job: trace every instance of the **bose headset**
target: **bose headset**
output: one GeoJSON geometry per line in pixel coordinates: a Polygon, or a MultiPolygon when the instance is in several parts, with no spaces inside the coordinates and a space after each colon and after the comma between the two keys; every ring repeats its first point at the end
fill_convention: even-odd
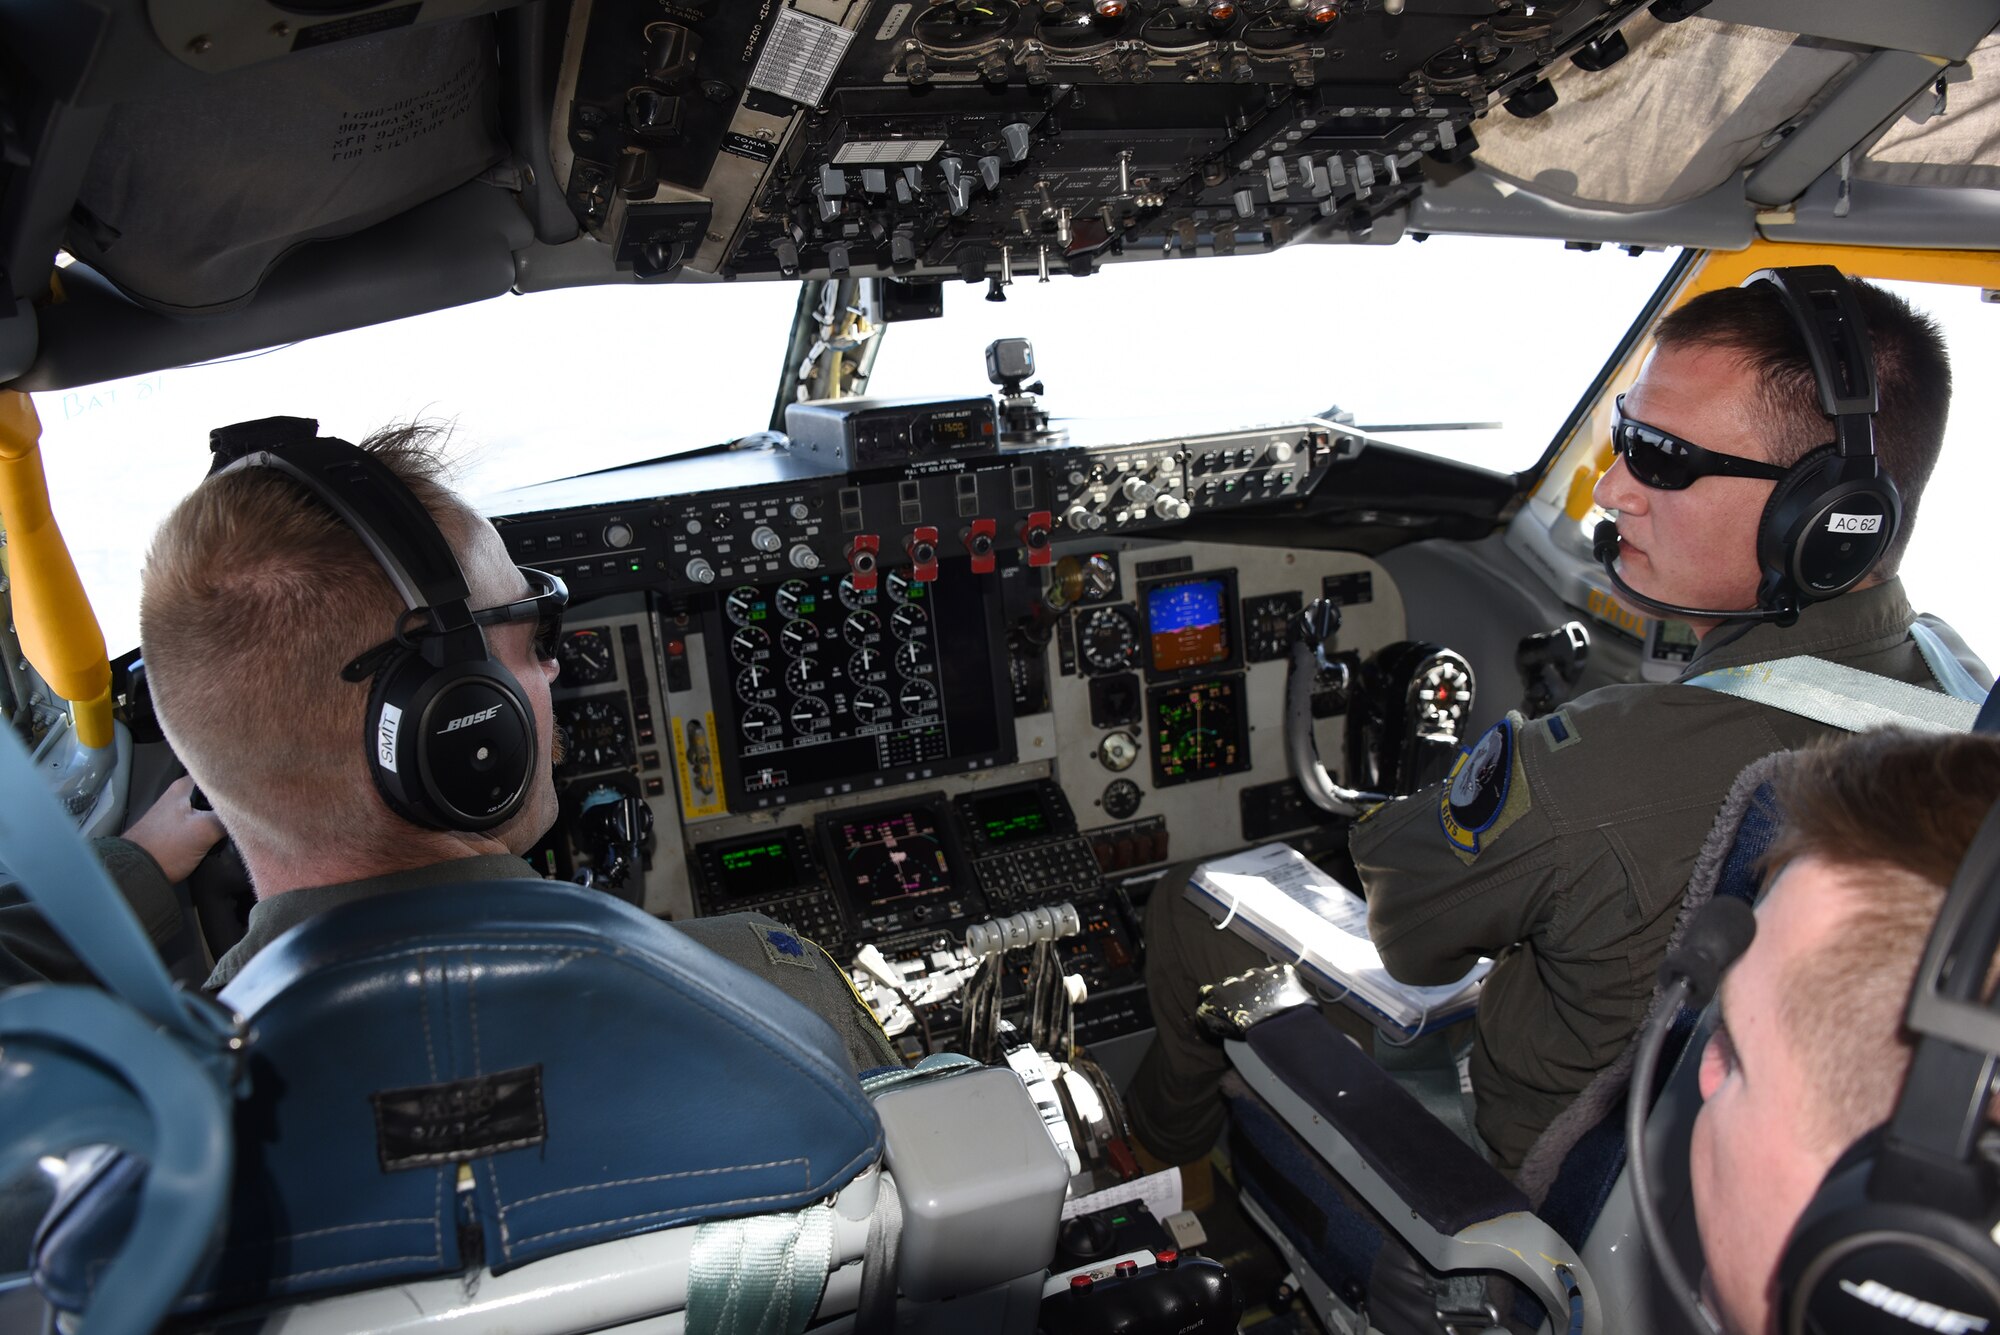
{"type": "Polygon", "coordinates": [[[1756,608],[1703,609],[1662,602],[1634,590],[1615,570],[1619,542],[1615,520],[1601,520],[1593,532],[1593,554],[1621,596],[1646,609],[1682,619],[1769,621],[1791,626],[1805,605],[1839,596],[1858,583],[1890,547],[1901,524],[1902,502],[1894,480],[1881,470],[1875,451],[1873,417],[1880,407],[1872,345],[1860,303],[1846,277],[1833,267],[1820,265],[1765,269],[1752,274],[1741,286],[1769,283],[1798,328],[1813,369],[1821,411],[1834,421],[1835,439],[1806,453],[1779,480],[1763,511],[1757,533],[1757,554],[1761,569],[1756,608]]]}
{"type": "Polygon", "coordinates": [[[426,828],[472,832],[489,829],[511,818],[525,802],[539,757],[533,708],[512,673],[490,655],[484,633],[472,616],[468,583],[445,537],[421,501],[380,460],[346,441],[319,437],[315,419],[274,417],[212,430],[210,476],[256,467],[273,469],[302,486],[360,537],[405,604],[387,644],[347,665],[341,676],[352,683],[372,678],[364,738],[370,773],[386,804],[401,817],[426,828]]]}
{"type": "MultiPolygon", "coordinates": [[[[1783,1335],[1910,1335],[1913,1330],[1962,1335],[2000,1331],[2000,1190],[1992,1146],[2000,1137],[1986,1117],[2000,1060],[2000,1007],[1980,1002],[1988,964],[2000,944],[2000,803],[1994,804],[1957,871],[1919,964],[1904,1022],[1918,1040],[1891,1119],[1856,1142],[1835,1162],[1794,1227],[1778,1265],[1777,1328],[1783,1335]]],[[[1718,898],[1703,910],[1661,972],[1671,994],[1640,1041],[1632,1089],[1650,1089],[1660,1049],[1680,999],[1700,1007],[1755,934],[1755,917],[1743,900],[1718,898]]],[[[1657,1265],[1696,1331],[1717,1330],[1679,1269],[1652,1198],[1644,1153],[1644,1099],[1634,1097],[1627,1107],[1627,1147],[1640,1223],[1657,1265]]]]}

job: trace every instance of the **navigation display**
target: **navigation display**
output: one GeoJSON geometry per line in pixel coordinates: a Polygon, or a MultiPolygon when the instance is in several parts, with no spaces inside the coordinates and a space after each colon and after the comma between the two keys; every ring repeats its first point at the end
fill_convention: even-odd
{"type": "Polygon", "coordinates": [[[1149,729],[1155,787],[1165,787],[1247,770],[1251,766],[1241,675],[1152,689],[1148,696],[1149,729]]]}
{"type": "Polygon", "coordinates": [[[848,891],[852,903],[870,910],[950,894],[957,886],[940,810],[922,805],[905,809],[854,814],[828,813],[819,819],[835,874],[848,891]]]}
{"type": "Polygon", "coordinates": [[[907,568],[885,571],[874,589],[861,590],[850,575],[822,574],[724,589],[704,623],[710,682],[722,728],[723,773],[732,809],[741,810],[906,782],[1012,761],[1014,745],[1007,663],[998,630],[997,591],[960,559],[941,562],[937,581],[917,582],[907,568]]]}
{"type": "Polygon", "coordinates": [[[1167,672],[1228,663],[1232,653],[1229,631],[1227,584],[1220,576],[1206,576],[1153,585],[1144,594],[1154,671],[1167,672]]]}

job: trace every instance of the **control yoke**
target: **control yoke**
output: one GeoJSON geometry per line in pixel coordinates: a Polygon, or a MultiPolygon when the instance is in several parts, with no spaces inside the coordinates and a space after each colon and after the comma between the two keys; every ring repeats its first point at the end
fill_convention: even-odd
{"type": "Polygon", "coordinates": [[[1319,759],[1313,727],[1312,698],[1316,681],[1324,674],[1344,679],[1335,684],[1345,688],[1349,667],[1330,656],[1329,645],[1340,629],[1342,618],[1339,605],[1323,597],[1308,604],[1294,621],[1285,697],[1285,742],[1290,771],[1314,805],[1333,814],[1355,818],[1368,808],[1392,800],[1389,795],[1348,789],[1338,785],[1319,759]]]}

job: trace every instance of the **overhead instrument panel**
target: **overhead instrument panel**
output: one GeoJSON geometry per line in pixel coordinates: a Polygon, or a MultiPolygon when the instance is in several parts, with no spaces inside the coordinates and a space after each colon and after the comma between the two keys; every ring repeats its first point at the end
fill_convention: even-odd
{"type": "MultiPolygon", "coordinates": [[[[665,273],[683,261],[707,273],[838,274],[853,270],[958,272],[969,279],[1038,270],[1087,273],[1113,251],[1186,254],[1276,247],[1314,225],[1359,232],[1412,196],[1429,158],[1455,162],[1473,147],[1473,122],[1499,100],[1528,115],[1552,102],[1540,72],[1557,59],[1607,35],[1638,6],[1579,0],[1405,6],[1392,0],[874,0],[696,6],[671,0],[585,0],[574,9],[561,75],[556,163],[577,218],[640,272],[665,273]]],[[[1584,58],[1615,60],[1615,35],[1584,58]]]]}
{"type": "Polygon", "coordinates": [[[710,679],[720,720],[724,780],[734,808],[747,809],[990,766],[1014,758],[1008,684],[997,611],[985,588],[992,580],[973,575],[966,560],[940,561],[938,579],[919,582],[905,569],[890,571],[868,588],[853,575],[818,574],[770,583],[738,585],[724,592],[706,630],[710,679]]]}

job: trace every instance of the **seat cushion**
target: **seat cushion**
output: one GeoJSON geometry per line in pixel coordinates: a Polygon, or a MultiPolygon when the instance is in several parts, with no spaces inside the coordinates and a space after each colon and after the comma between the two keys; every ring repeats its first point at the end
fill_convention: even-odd
{"type": "MultiPolygon", "coordinates": [[[[423,888],[343,905],[304,922],[255,957],[220,998],[249,1022],[230,1219],[218,1258],[191,1288],[182,1310],[211,1310],[486,1266],[497,1272],[567,1249],[707,1218],[792,1209],[831,1194],[881,1155],[881,1127],[829,1026],[776,988],[644,914],[599,893],[536,880],[423,888]]],[[[101,1175],[53,1216],[37,1251],[38,1280],[53,1303],[74,1310],[130,1223],[132,1163],[101,1175]]]]}

